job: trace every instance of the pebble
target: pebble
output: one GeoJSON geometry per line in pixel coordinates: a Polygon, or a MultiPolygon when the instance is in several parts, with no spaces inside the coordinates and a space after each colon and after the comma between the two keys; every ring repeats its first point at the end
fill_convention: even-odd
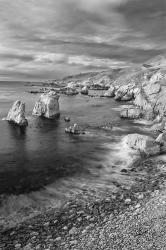
{"type": "Polygon", "coordinates": [[[23,250],[32,250],[32,244],[30,242],[28,245],[24,246],[23,250]]]}
{"type": "Polygon", "coordinates": [[[17,249],[21,248],[21,244],[16,244],[15,247],[15,249],[17,249]]]}
{"type": "Polygon", "coordinates": [[[81,222],[82,220],[82,218],[80,217],[76,219],[78,220],[76,221],[81,222]]]}
{"type": "Polygon", "coordinates": [[[78,228],[74,227],[70,229],[69,234],[69,235],[76,234],[77,233],[77,229],[78,228]]]}
{"type": "Polygon", "coordinates": [[[125,204],[131,204],[131,200],[132,199],[128,198],[125,200],[125,204]]]}
{"type": "Polygon", "coordinates": [[[61,237],[58,237],[54,240],[56,241],[60,241],[61,239],[61,237]]]}
{"type": "Polygon", "coordinates": [[[35,232],[31,232],[30,235],[33,236],[38,236],[39,234],[40,233],[33,231],[35,232]]]}
{"type": "Polygon", "coordinates": [[[69,228],[66,226],[64,226],[63,229],[66,230],[69,228]]]}
{"type": "Polygon", "coordinates": [[[38,245],[36,246],[36,250],[40,250],[41,248],[40,247],[42,246],[38,245]]]}
{"type": "Polygon", "coordinates": [[[72,240],[74,241],[70,241],[71,246],[72,245],[75,245],[79,242],[76,240],[72,240]]]}
{"type": "Polygon", "coordinates": [[[138,200],[140,200],[144,198],[144,196],[145,195],[142,194],[138,195],[137,199],[138,197],[138,200]]]}
{"type": "Polygon", "coordinates": [[[47,222],[43,224],[45,225],[43,226],[48,227],[49,226],[49,222],[47,222]]]}
{"type": "Polygon", "coordinates": [[[139,208],[141,205],[138,203],[135,207],[135,208],[139,208]]]}
{"type": "Polygon", "coordinates": [[[39,244],[38,246],[37,244],[36,249],[37,250],[41,249],[39,244]]]}

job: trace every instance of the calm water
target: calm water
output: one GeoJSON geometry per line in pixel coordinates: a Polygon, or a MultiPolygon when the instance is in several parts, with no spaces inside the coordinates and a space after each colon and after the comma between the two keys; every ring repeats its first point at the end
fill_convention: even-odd
{"type": "Polygon", "coordinates": [[[140,127],[128,121],[120,120],[119,115],[119,104],[112,99],[94,98],[80,95],[69,97],[61,95],[60,100],[60,107],[61,115],[60,119],[53,121],[32,117],[31,113],[34,105],[39,96],[27,93],[32,87],[24,86],[24,83],[0,83],[0,132],[1,136],[0,145],[0,187],[1,203],[0,210],[1,218],[0,223],[4,224],[4,218],[9,218],[12,222],[16,217],[18,212],[20,221],[25,216],[21,208],[27,208],[29,215],[46,208],[60,206],[61,202],[77,192],[80,192],[83,186],[91,188],[101,189],[106,187],[113,188],[112,181],[117,180],[123,183],[128,183],[129,177],[120,173],[121,169],[129,164],[130,159],[129,155],[130,153],[123,144],[123,136],[128,133],[139,131],[140,127]],[[18,99],[23,100],[26,104],[26,114],[29,122],[29,126],[25,130],[1,120],[7,113],[13,102],[18,99]],[[72,124],[76,122],[88,131],[85,135],[77,136],[72,136],[64,132],[66,126],[71,125],[64,122],[64,116],[70,116],[72,124]],[[98,128],[102,125],[107,125],[109,121],[113,126],[113,131],[108,131],[98,128]]]}

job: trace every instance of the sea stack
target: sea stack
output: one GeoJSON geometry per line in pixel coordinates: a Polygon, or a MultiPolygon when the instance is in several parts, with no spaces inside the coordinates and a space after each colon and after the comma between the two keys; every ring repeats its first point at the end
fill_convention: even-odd
{"type": "Polygon", "coordinates": [[[39,99],[36,103],[34,108],[32,114],[36,116],[43,117],[50,119],[58,118],[60,114],[59,108],[59,104],[58,99],[59,101],[59,95],[55,94],[57,93],[53,91],[49,91],[41,95],[39,99]]]}
{"type": "Polygon", "coordinates": [[[28,121],[27,120],[25,117],[25,103],[21,102],[22,101],[19,100],[15,101],[12,107],[9,111],[7,117],[3,120],[6,120],[10,122],[14,123],[20,126],[26,126],[28,125],[28,121]]]}

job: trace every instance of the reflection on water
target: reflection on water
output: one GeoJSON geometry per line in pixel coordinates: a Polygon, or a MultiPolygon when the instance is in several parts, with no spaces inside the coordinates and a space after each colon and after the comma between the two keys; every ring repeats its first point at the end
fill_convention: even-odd
{"type": "Polygon", "coordinates": [[[25,213],[24,209],[26,208],[26,215],[32,215],[49,207],[59,207],[67,198],[76,193],[82,192],[83,187],[96,189],[100,192],[106,188],[112,190],[117,187],[113,184],[116,181],[129,185],[132,181],[129,176],[121,174],[120,170],[127,167],[131,159],[129,150],[125,146],[122,139],[124,134],[139,131],[141,125],[134,124],[129,121],[119,119],[119,111],[117,103],[113,99],[94,98],[78,95],[73,97],[61,96],[60,103],[61,117],[56,120],[51,120],[36,118],[31,116],[31,112],[34,104],[38,96],[25,93],[25,87],[13,86],[9,86],[4,90],[8,91],[8,102],[0,99],[1,104],[0,113],[0,118],[5,116],[13,101],[20,96],[26,104],[26,109],[29,125],[27,128],[20,128],[4,121],[0,121],[1,140],[0,143],[0,184],[1,204],[0,211],[2,222],[5,216],[13,221],[16,219],[21,220],[25,217],[25,213]],[[77,136],[65,134],[65,127],[76,122],[88,131],[85,135],[77,136]],[[109,123],[113,125],[113,130],[107,130],[100,129],[100,126],[109,123]],[[71,117],[71,123],[64,123],[64,116],[71,117]],[[9,97],[10,89],[12,94],[10,99],[9,97]]]}

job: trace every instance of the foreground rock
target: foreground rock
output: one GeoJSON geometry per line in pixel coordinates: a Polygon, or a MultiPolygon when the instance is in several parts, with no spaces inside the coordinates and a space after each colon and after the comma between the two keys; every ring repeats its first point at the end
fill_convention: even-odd
{"type": "Polygon", "coordinates": [[[161,151],[160,145],[151,137],[149,136],[137,134],[130,134],[125,137],[125,141],[128,146],[133,149],[140,152],[141,153],[143,153],[148,156],[155,155],[159,154],[161,151]]]}
{"type": "Polygon", "coordinates": [[[81,134],[85,134],[85,132],[79,128],[78,124],[75,123],[74,125],[67,128],[65,130],[66,133],[74,134],[78,135],[81,134]]]}
{"type": "Polygon", "coordinates": [[[56,94],[56,92],[52,91],[48,92],[47,92],[41,95],[39,99],[36,103],[32,114],[36,116],[43,117],[50,119],[52,119],[58,117],[60,114],[59,108],[59,104],[58,99],[59,101],[59,95],[56,94]]]}
{"type": "Polygon", "coordinates": [[[3,119],[6,120],[10,122],[14,123],[20,126],[27,126],[28,124],[28,122],[26,118],[25,117],[25,103],[21,102],[22,101],[17,100],[13,105],[11,109],[10,109],[8,114],[6,118],[3,119]]]}

